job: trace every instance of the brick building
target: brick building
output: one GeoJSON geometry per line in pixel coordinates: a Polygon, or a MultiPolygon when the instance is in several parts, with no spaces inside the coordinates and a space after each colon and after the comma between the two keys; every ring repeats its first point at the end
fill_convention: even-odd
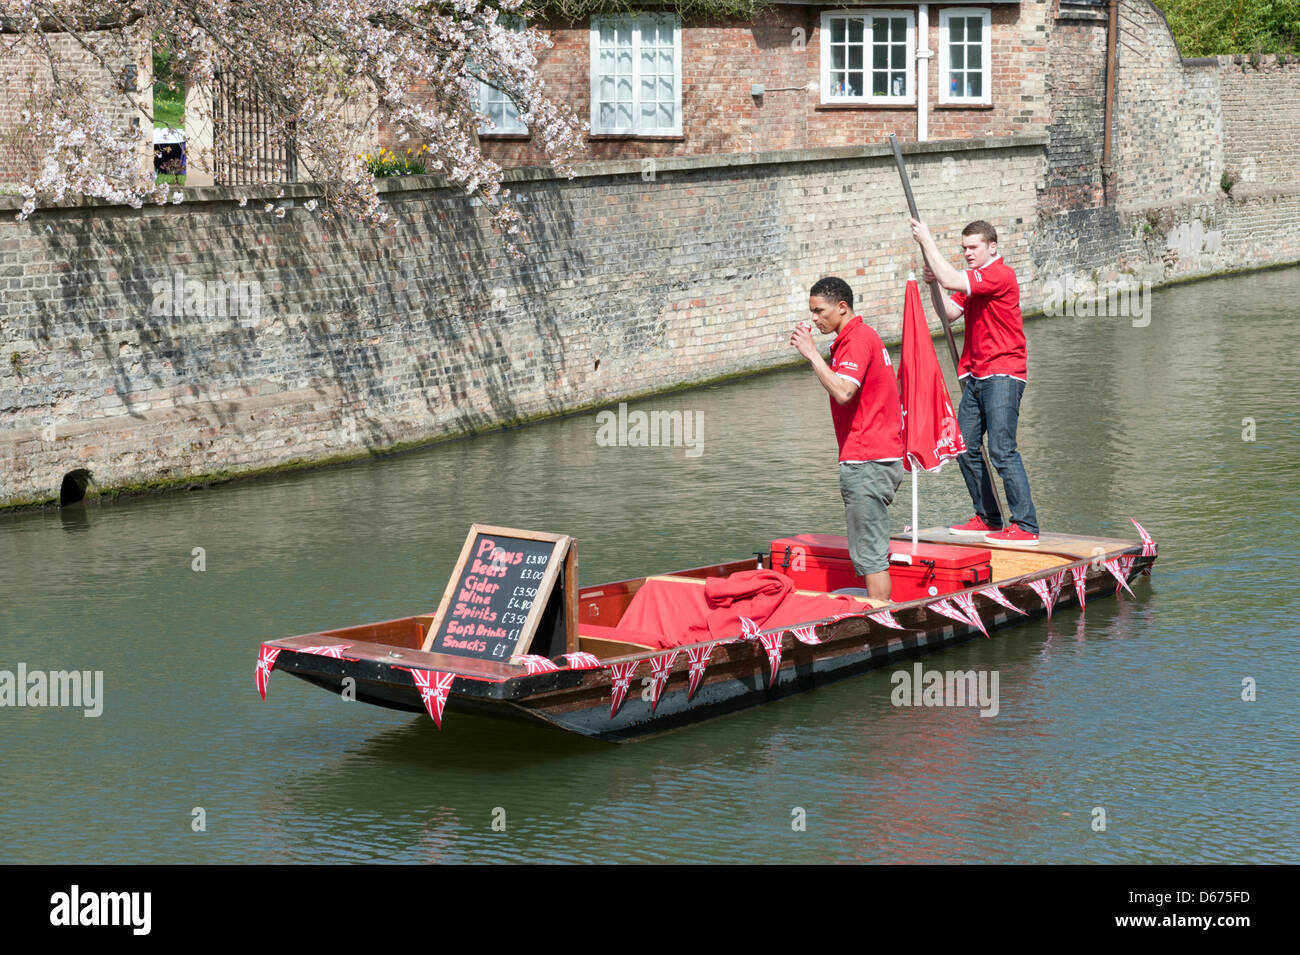
{"type": "MultiPolygon", "coordinates": [[[[575,23],[539,22],[555,45],[540,56],[538,70],[552,97],[569,105],[591,128],[583,159],[622,159],[800,149],[880,142],[892,131],[905,140],[950,139],[1044,132],[1049,122],[1046,83],[1048,24],[1057,0],[991,0],[962,4],[903,3],[880,0],[834,5],[814,0],[782,0],[750,20],[685,19],[671,10],[633,14],[595,15],[575,23]]],[[[479,128],[484,153],[508,167],[542,162],[510,99],[486,86],[481,91],[484,113],[493,119],[479,128]]],[[[384,130],[383,145],[399,148],[391,131],[384,130]]]]}

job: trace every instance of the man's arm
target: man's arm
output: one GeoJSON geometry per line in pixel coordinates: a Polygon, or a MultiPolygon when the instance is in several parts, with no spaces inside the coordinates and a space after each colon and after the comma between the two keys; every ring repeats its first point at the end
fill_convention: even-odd
{"type": "Polygon", "coordinates": [[[944,289],[970,294],[969,284],[965,273],[955,268],[940,252],[927,226],[918,220],[912,218],[911,223],[913,236],[922,250],[926,265],[936,279],[944,289]]]}
{"type": "MultiPolygon", "coordinates": [[[[944,305],[950,324],[960,320],[964,317],[964,311],[963,306],[959,305],[946,295],[941,294],[940,298],[944,305]]],[[[930,270],[928,266],[923,266],[923,280],[927,285],[936,280],[934,275],[930,270]]]]}
{"type": "Polygon", "coordinates": [[[833,372],[817,350],[813,342],[810,330],[802,326],[796,326],[789,343],[803,356],[808,359],[819,381],[837,404],[845,405],[855,397],[860,387],[860,383],[833,372]]]}

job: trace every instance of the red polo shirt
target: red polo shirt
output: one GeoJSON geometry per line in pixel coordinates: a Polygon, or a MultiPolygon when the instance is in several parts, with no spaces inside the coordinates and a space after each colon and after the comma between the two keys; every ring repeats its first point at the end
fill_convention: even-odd
{"type": "Polygon", "coordinates": [[[995,256],[985,267],[965,271],[969,293],[955,292],[950,298],[965,312],[965,338],[958,371],[960,377],[986,378],[996,375],[1007,375],[1027,382],[1027,351],[1019,300],[1019,285],[1014,272],[999,256],[995,256]]]}
{"type": "Polygon", "coordinates": [[[831,398],[831,411],[840,451],[839,461],[867,461],[900,459],[904,452],[901,408],[896,379],[888,353],[877,333],[857,315],[842,327],[831,346],[830,368],[834,373],[857,383],[860,387],[853,399],[842,405],[831,398]]]}

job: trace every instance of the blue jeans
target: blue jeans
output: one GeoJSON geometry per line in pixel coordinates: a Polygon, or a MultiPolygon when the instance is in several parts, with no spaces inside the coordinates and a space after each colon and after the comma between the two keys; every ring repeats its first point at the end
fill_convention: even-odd
{"type": "Polygon", "coordinates": [[[1017,447],[1016,435],[1020,403],[1026,383],[1005,375],[981,379],[969,378],[958,409],[958,423],[968,450],[957,459],[977,514],[989,527],[1000,528],[996,498],[980,452],[981,441],[987,433],[989,460],[1002,478],[1011,519],[1025,532],[1038,534],[1039,530],[1026,472],[1017,447]]]}

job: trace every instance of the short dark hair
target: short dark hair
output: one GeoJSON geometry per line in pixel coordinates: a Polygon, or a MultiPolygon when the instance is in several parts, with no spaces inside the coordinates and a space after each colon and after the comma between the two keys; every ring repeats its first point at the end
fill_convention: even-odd
{"type": "Polygon", "coordinates": [[[995,244],[998,240],[995,228],[988,222],[984,220],[977,220],[968,224],[962,231],[962,236],[978,235],[984,239],[987,244],[995,244]]]}
{"type": "Polygon", "coordinates": [[[839,277],[828,276],[820,279],[813,285],[810,291],[810,297],[817,297],[825,299],[833,304],[837,304],[843,300],[852,311],[854,300],[853,292],[849,284],[839,277]]]}

